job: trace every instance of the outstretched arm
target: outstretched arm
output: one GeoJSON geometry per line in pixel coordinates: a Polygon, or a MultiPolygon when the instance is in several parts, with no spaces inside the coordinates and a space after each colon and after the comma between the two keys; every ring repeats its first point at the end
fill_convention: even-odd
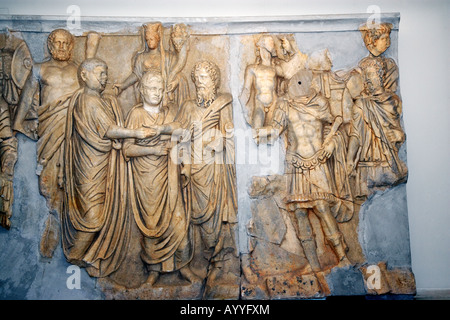
{"type": "Polygon", "coordinates": [[[169,152],[170,148],[169,144],[165,143],[152,147],[148,146],[144,146],[136,145],[132,140],[134,139],[129,139],[124,143],[123,147],[123,151],[125,156],[129,158],[133,157],[137,157],[151,155],[167,155],[169,152]]]}
{"type": "Polygon", "coordinates": [[[155,134],[153,135],[164,135],[168,136],[173,134],[175,130],[181,129],[181,124],[178,122],[175,121],[173,122],[162,125],[154,125],[148,126],[148,127],[144,125],[145,128],[148,128],[154,131],[155,134]]]}
{"type": "Polygon", "coordinates": [[[289,61],[281,61],[280,65],[276,66],[277,75],[283,78],[289,79],[293,76],[300,70],[305,68],[308,57],[307,55],[303,53],[297,48],[292,48],[290,41],[286,38],[282,38],[282,47],[288,54],[290,56],[289,61]]]}
{"type": "Polygon", "coordinates": [[[167,89],[169,93],[175,90],[178,86],[179,79],[179,75],[185,66],[187,58],[188,44],[188,38],[180,50],[180,51],[177,56],[177,60],[175,65],[171,71],[170,72],[168,79],[168,85],[167,89]]]}
{"type": "Polygon", "coordinates": [[[106,133],[106,137],[112,140],[117,139],[135,138],[140,139],[145,139],[156,135],[155,129],[144,127],[137,129],[130,129],[115,125],[111,125],[108,129],[106,133]]]}
{"type": "Polygon", "coordinates": [[[136,83],[138,81],[138,77],[137,76],[134,72],[130,74],[125,81],[119,84],[114,84],[113,87],[115,91],[116,95],[119,95],[125,90],[129,87],[136,83]]]}

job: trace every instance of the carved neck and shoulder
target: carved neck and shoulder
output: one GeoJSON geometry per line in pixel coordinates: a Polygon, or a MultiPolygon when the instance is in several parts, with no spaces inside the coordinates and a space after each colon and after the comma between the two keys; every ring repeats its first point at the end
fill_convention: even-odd
{"type": "Polygon", "coordinates": [[[160,105],[156,106],[149,105],[145,104],[143,104],[142,108],[150,114],[157,114],[161,112],[161,107],[160,105]]]}
{"type": "Polygon", "coordinates": [[[58,61],[53,59],[44,63],[40,67],[41,100],[42,104],[50,103],[63,96],[72,93],[79,88],[79,85],[77,73],[77,66],[71,61],[58,61]]]}
{"type": "Polygon", "coordinates": [[[151,55],[160,55],[161,53],[160,48],[158,47],[153,49],[147,48],[147,50],[145,52],[146,54],[151,55]]]}
{"type": "Polygon", "coordinates": [[[97,90],[92,89],[88,87],[85,87],[83,91],[84,94],[92,97],[96,97],[96,98],[100,99],[102,98],[101,94],[102,93],[97,90]]]}

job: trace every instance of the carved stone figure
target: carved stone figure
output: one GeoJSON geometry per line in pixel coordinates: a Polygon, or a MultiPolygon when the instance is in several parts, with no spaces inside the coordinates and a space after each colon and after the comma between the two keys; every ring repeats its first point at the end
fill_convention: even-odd
{"type": "Polygon", "coordinates": [[[288,210],[288,204],[286,203],[288,175],[271,175],[269,176],[253,176],[248,192],[253,200],[251,209],[253,218],[249,221],[247,230],[249,237],[249,254],[241,254],[242,264],[241,293],[244,299],[258,299],[309,298],[323,296],[329,293],[328,285],[325,281],[323,275],[328,273],[328,270],[336,265],[336,257],[323,238],[322,226],[314,214],[310,215],[312,231],[315,235],[318,258],[324,271],[314,275],[298,236],[297,227],[298,222],[293,213],[288,210]]]}
{"type": "Polygon", "coordinates": [[[220,85],[220,71],[217,65],[209,61],[201,61],[195,64],[191,75],[197,91],[197,99],[185,102],[175,120],[191,132],[191,155],[190,164],[186,163],[185,172],[190,179],[189,190],[192,207],[191,221],[199,232],[203,243],[208,253],[209,264],[206,285],[206,296],[219,295],[219,284],[223,287],[229,285],[236,288],[232,290],[234,296],[238,295],[239,267],[236,240],[237,206],[234,157],[234,139],[230,134],[233,130],[232,105],[232,98],[230,94],[217,92],[220,85]]]}
{"type": "Polygon", "coordinates": [[[398,158],[398,151],[405,138],[403,131],[400,124],[401,102],[398,96],[385,88],[383,83],[384,69],[379,59],[364,59],[360,65],[363,71],[365,90],[362,96],[356,99],[353,109],[353,117],[351,123],[347,160],[349,173],[356,173],[355,191],[357,196],[367,196],[369,192],[368,188],[393,184],[404,178],[407,172],[406,165],[398,158]]]}
{"type": "Polygon", "coordinates": [[[353,206],[350,187],[347,176],[345,158],[345,145],[341,134],[338,129],[342,121],[341,117],[332,118],[328,101],[311,88],[312,74],[308,69],[298,73],[289,80],[289,98],[281,100],[275,113],[272,125],[256,130],[260,142],[267,138],[274,139],[286,131],[287,139],[286,162],[286,173],[288,180],[286,202],[288,210],[293,213],[297,221],[298,236],[313,272],[319,277],[322,270],[317,254],[317,248],[308,215],[309,211],[313,212],[319,218],[325,238],[333,248],[338,259],[339,266],[349,265],[350,262],[346,255],[347,246],[336,222],[346,222],[353,216],[353,206]]]}
{"type": "Polygon", "coordinates": [[[168,124],[167,117],[170,112],[168,106],[162,106],[162,100],[164,93],[164,80],[158,69],[151,69],[143,74],[139,85],[142,103],[134,107],[127,116],[126,127],[132,129],[137,129],[144,126],[154,128],[157,134],[148,139],[127,139],[124,143],[124,155],[129,158],[128,169],[130,207],[137,225],[143,236],[141,257],[150,272],[146,283],[152,285],[157,281],[160,274],[180,270],[182,277],[191,282],[199,282],[200,278],[190,270],[189,264],[193,256],[193,236],[190,224],[191,206],[183,190],[180,179],[180,167],[170,159],[169,152],[171,145],[171,133],[180,126],[168,124]]]}
{"type": "Polygon", "coordinates": [[[276,55],[275,45],[272,36],[263,36],[256,44],[258,54],[256,63],[248,66],[246,69],[244,81],[244,88],[241,94],[241,104],[246,106],[248,114],[247,116],[248,122],[256,128],[262,127],[267,120],[265,114],[273,111],[277,98],[276,94],[277,82],[277,73],[271,58],[276,55]]]}
{"type": "Polygon", "coordinates": [[[359,29],[365,45],[370,54],[360,61],[357,68],[351,70],[343,92],[342,101],[346,131],[349,136],[347,161],[349,172],[352,176],[355,196],[364,199],[379,187],[386,187],[404,181],[407,175],[407,169],[404,163],[398,158],[398,151],[405,138],[400,122],[402,110],[401,99],[394,93],[397,91],[399,74],[397,65],[393,59],[385,57],[384,52],[390,47],[390,36],[392,25],[388,23],[381,23],[377,24],[363,24],[359,29]]]}
{"type": "MultiPolygon", "coordinates": [[[[216,22],[165,25],[160,22],[108,21],[101,25],[89,18],[77,31],[78,37],[63,29],[52,30],[53,20],[44,20],[39,36],[15,37],[23,26],[14,19],[10,22],[20,30],[0,35],[0,225],[9,229],[13,198],[13,173],[18,154],[17,131],[36,141],[40,193],[46,198],[35,216],[25,207],[39,195],[27,194],[30,180],[27,159],[18,162],[23,170],[16,170],[17,190],[25,190],[16,197],[18,227],[27,224],[23,236],[17,229],[1,234],[9,241],[35,241],[34,225],[42,226],[41,215],[47,217],[40,243],[41,257],[20,269],[43,275],[32,280],[31,289],[47,281],[41,264],[51,257],[61,238],[63,258],[97,279],[85,278],[80,298],[89,290],[105,299],[272,299],[318,298],[342,293],[355,294],[410,294],[414,287],[414,275],[402,266],[409,265],[405,229],[383,230],[404,223],[404,183],[408,174],[404,159],[405,134],[402,127],[402,102],[397,92],[399,72],[395,59],[396,45],[389,52],[391,29],[396,37],[396,29],[389,23],[359,25],[362,16],[349,20],[344,16],[334,19],[307,18],[299,24],[277,19],[261,26],[252,21],[216,22]],[[46,47],[50,56],[43,62],[32,61],[29,49],[46,47]],[[372,288],[370,281],[374,266],[381,272],[380,288],[372,288]],[[348,65],[348,61],[359,62],[345,70],[335,70],[336,65],[348,65]],[[390,251],[387,237],[403,250],[390,251]],[[303,54],[296,42],[301,40],[309,55],[303,54]],[[90,30],[91,25],[95,30],[113,30],[100,34],[90,30]],[[363,42],[352,41],[361,34],[363,42]],[[348,57],[334,56],[348,52],[348,57]],[[239,97],[235,102],[231,92],[239,97]]],[[[8,258],[18,250],[1,239],[0,254],[8,258]]],[[[0,270],[10,270],[15,259],[0,259],[0,270]]],[[[51,270],[59,270],[65,261],[53,260],[51,270]]],[[[5,277],[7,288],[18,287],[5,277]]],[[[30,142],[18,134],[19,141],[30,142]]]]}
{"type": "Polygon", "coordinates": [[[390,47],[390,36],[392,25],[388,23],[382,23],[378,24],[372,25],[365,24],[360,27],[361,34],[363,38],[366,47],[370,54],[368,58],[375,58],[379,59],[383,66],[384,71],[383,78],[383,82],[386,90],[388,90],[394,93],[397,91],[399,74],[398,67],[393,59],[384,57],[383,53],[390,47]]]}
{"type": "Polygon", "coordinates": [[[244,85],[239,99],[245,110],[246,121],[255,129],[259,128],[270,123],[276,106],[277,97],[282,94],[279,89],[280,78],[289,79],[300,69],[304,67],[306,59],[306,55],[302,54],[299,50],[294,51],[290,42],[286,37],[282,38],[281,45],[277,49],[273,35],[263,35],[256,43],[256,48],[257,58],[255,63],[247,66],[244,78],[244,85]],[[281,50],[285,50],[289,58],[288,62],[281,59],[281,50]]]}
{"type": "Polygon", "coordinates": [[[170,41],[175,51],[169,51],[164,48],[163,37],[164,30],[161,23],[157,22],[143,25],[142,36],[143,34],[143,49],[134,56],[133,63],[133,71],[123,82],[114,85],[117,95],[138,82],[145,71],[154,68],[160,70],[164,80],[164,86],[166,90],[166,95],[163,100],[165,104],[172,102],[179,107],[189,96],[189,90],[184,78],[180,74],[181,70],[183,69],[187,58],[187,44],[188,34],[185,25],[175,25],[173,28],[170,41]]]}
{"type": "Polygon", "coordinates": [[[14,166],[17,160],[17,139],[12,128],[15,112],[24,83],[24,79],[28,76],[31,68],[31,58],[30,53],[26,44],[23,40],[16,37],[8,32],[0,34],[0,90],[1,94],[0,99],[0,165],[1,169],[0,176],[0,225],[8,230],[11,225],[10,219],[12,215],[12,206],[14,198],[13,185],[14,166]]]}
{"type": "MultiPolygon", "coordinates": [[[[49,59],[41,63],[34,63],[31,72],[26,80],[18,107],[13,129],[26,135],[32,139],[37,140],[37,155],[40,192],[46,199],[50,214],[47,219],[40,246],[40,252],[45,257],[52,257],[54,251],[59,240],[59,223],[63,200],[63,173],[64,139],[67,110],[70,98],[79,87],[77,72],[78,67],[73,58],[75,38],[71,33],[63,29],[57,29],[48,34],[47,45],[50,55],[49,59]]],[[[96,33],[89,33],[86,48],[86,57],[94,56],[101,36],[96,33]]]]}
{"type": "Polygon", "coordinates": [[[369,52],[369,56],[361,60],[358,67],[353,70],[352,75],[347,82],[344,94],[344,100],[349,101],[347,105],[352,103],[361,94],[364,89],[364,78],[361,69],[361,64],[363,64],[366,59],[370,60],[375,59],[379,61],[383,68],[383,83],[386,90],[394,93],[397,91],[399,74],[397,65],[393,59],[385,57],[384,53],[390,46],[390,36],[392,25],[388,23],[382,23],[373,25],[363,24],[359,29],[365,45],[369,52]]]}
{"type": "Polygon", "coordinates": [[[77,75],[77,66],[72,59],[74,44],[74,36],[67,31],[62,29],[56,29],[49,34],[47,43],[51,57],[46,61],[34,64],[25,84],[18,107],[13,129],[20,132],[37,141],[37,154],[40,192],[46,199],[50,213],[42,239],[41,248],[41,254],[45,257],[51,257],[58,241],[59,235],[59,216],[62,209],[63,191],[62,193],[63,145],[66,117],[68,104],[71,96],[79,87],[77,75]]]}
{"type": "Polygon", "coordinates": [[[130,234],[130,218],[127,205],[127,175],[126,164],[121,150],[122,144],[120,139],[129,138],[145,139],[153,135],[154,131],[148,128],[128,129],[124,127],[121,111],[114,97],[101,95],[107,84],[107,64],[101,60],[92,58],[83,61],[79,69],[79,76],[85,85],[71,97],[67,115],[67,122],[65,134],[64,178],[65,184],[64,211],[62,215],[62,238],[64,252],[68,261],[86,267],[91,276],[104,277],[117,270],[124,258],[130,234]]]}

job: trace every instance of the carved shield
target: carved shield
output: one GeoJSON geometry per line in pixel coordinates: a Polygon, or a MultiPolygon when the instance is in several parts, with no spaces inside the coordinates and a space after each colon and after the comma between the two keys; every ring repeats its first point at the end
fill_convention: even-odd
{"type": "Polygon", "coordinates": [[[17,87],[22,89],[31,70],[32,66],[32,58],[29,49],[24,41],[20,43],[20,44],[15,51],[13,56],[11,68],[11,75],[13,80],[17,87]]]}

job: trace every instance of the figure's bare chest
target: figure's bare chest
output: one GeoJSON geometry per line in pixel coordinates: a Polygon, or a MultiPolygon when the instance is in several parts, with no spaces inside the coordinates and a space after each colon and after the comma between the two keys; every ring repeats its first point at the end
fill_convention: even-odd
{"type": "Polygon", "coordinates": [[[64,67],[52,66],[46,66],[41,69],[41,83],[43,86],[65,88],[76,90],[79,85],[77,75],[77,70],[73,65],[69,65],[64,67]]]}
{"type": "Polygon", "coordinates": [[[256,77],[257,86],[262,87],[260,86],[269,87],[273,87],[275,83],[276,75],[275,69],[273,68],[262,66],[258,66],[254,71],[255,79],[256,77]]]}
{"type": "Polygon", "coordinates": [[[291,137],[300,145],[311,144],[317,145],[321,144],[322,136],[323,123],[318,119],[311,114],[299,112],[295,110],[291,109],[289,113],[288,120],[289,121],[288,125],[291,137]]]}

